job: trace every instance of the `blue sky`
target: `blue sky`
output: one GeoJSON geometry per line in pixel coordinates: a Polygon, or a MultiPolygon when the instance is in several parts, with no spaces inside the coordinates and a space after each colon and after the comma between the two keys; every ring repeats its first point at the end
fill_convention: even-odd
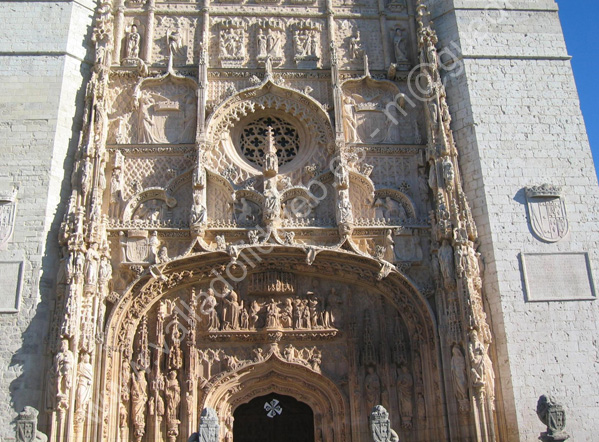
{"type": "Polygon", "coordinates": [[[581,104],[583,114],[588,132],[596,169],[599,163],[599,89],[596,78],[599,71],[599,52],[597,48],[599,9],[599,0],[557,0],[560,10],[560,16],[568,51],[572,57],[572,64],[581,104]]]}

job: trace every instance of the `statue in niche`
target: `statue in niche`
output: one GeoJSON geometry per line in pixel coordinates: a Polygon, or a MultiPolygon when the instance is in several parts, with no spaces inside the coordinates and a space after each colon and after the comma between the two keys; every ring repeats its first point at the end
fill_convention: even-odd
{"type": "Polygon", "coordinates": [[[139,370],[131,377],[131,392],[132,414],[132,419],[136,429],[136,436],[143,436],[143,434],[145,423],[145,407],[148,399],[146,373],[144,370],[139,370]]]}
{"type": "Polygon", "coordinates": [[[455,278],[454,255],[453,249],[447,240],[443,240],[442,246],[440,248],[438,253],[439,265],[441,273],[445,287],[450,289],[455,286],[455,278]]]}
{"type": "Polygon", "coordinates": [[[257,35],[258,43],[258,57],[261,58],[266,58],[267,56],[267,36],[264,34],[263,29],[260,28],[258,31],[258,37],[257,35]]]}
{"type": "Polygon", "coordinates": [[[179,383],[177,377],[177,372],[173,370],[169,372],[168,377],[166,384],[166,404],[167,422],[172,425],[178,424],[177,413],[178,415],[178,408],[180,401],[180,388],[179,383]]]}
{"type": "Polygon", "coordinates": [[[396,63],[407,62],[407,56],[405,50],[406,43],[404,38],[402,28],[396,28],[395,33],[393,39],[393,44],[396,63]]]}
{"type": "Polygon", "coordinates": [[[283,306],[281,310],[280,317],[280,323],[283,328],[291,328],[293,324],[293,304],[291,298],[286,298],[283,303],[283,306]]]}
{"type": "Polygon", "coordinates": [[[349,55],[350,59],[355,60],[360,60],[364,57],[364,53],[365,53],[361,39],[360,31],[358,30],[356,34],[351,36],[349,40],[349,55]]]}
{"type": "Polygon", "coordinates": [[[279,311],[277,302],[275,302],[273,298],[267,305],[266,308],[267,317],[266,315],[266,328],[277,328],[279,325],[279,311]]]}
{"type": "Polygon", "coordinates": [[[220,55],[224,58],[244,58],[245,54],[243,29],[222,29],[220,35],[220,55]]]}
{"type": "Polygon", "coordinates": [[[451,370],[455,396],[458,401],[460,411],[464,412],[469,410],[468,393],[468,382],[466,370],[466,363],[465,358],[460,348],[456,345],[452,349],[451,370]]]}
{"type": "Polygon", "coordinates": [[[239,302],[237,293],[233,290],[229,290],[228,294],[223,300],[225,307],[223,318],[224,321],[231,329],[236,330],[240,329],[240,320],[241,312],[243,308],[243,301],[239,302]]]}
{"type": "Polygon", "coordinates": [[[71,378],[74,367],[74,358],[73,354],[69,348],[69,341],[64,338],[61,342],[61,346],[60,351],[55,355],[53,369],[56,379],[58,394],[57,393],[59,408],[68,408],[67,400],[69,392],[71,388],[72,382],[71,378]]]}
{"type": "Polygon", "coordinates": [[[81,357],[78,367],[78,376],[76,396],[76,409],[77,413],[85,413],[91,398],[91,389],[93,378],[93,368],[90,362],[90,354],[84,353],[81,357]]]}
{"type": "Polygon", "coordinates": [[[134,23],[131,27],[130,32],[129,31],[126,36],[125,59],[135,59],[139,58],[140,43],[141,38],[137,27],[134,23]]]}
{"type": "Polygon", "coordinates": [[[353,218],[351,204],[349,196],[349,189],[344,189],[339,191],[339,199],[337,203],[337,207],[338,223],[345,223],[352,222],[353,218]]]}
{"type": "Polygon", "coordinates": [[[293,325],[294,329],[302,329],[303,313],[301,303],[301,299],[298,298],[293,301],[294,305],[293,316],[293,325]]]}
{"type": "Polygon", "coordinates": [[[262,307],[255,299],[251,304],[250,307],[250,327],[257,329],[259,327],[260,323],[259,324],[260,320],[259,314],[262,307]]]}
{"type": "Polygon", "coordinates": [[[381,402],[381,382],[379,377],[374,366],[370,364],[367,368],[367,373],[364,380],[365,394],[366,404],[368,409],[373,409],[375,405],[380,404],[381,402]]]}
{"type": "Polygon", "coordinates": [[[393,234],[391,229],[387,229],[385,232],[385,235],[383,243],[384,251],[383,259],[389,262],[393,263],[396,257],[395,250],[395,242],[393,238],[393,234]]]}
{"type": "Polygon", "coordinates": [[[308,296],[308,306],[310,314],[310,325],[311,329],[315,329],[320,328],[320,323],[321,315],[319,311],[318,300],[318,296],[314,293],[308,296]]]}
{"type": "Polygon", "coordinates": [[[282,57],[281,44],[281,38],[278,32],[273,31],[269,30],[267,38],[267,49],[268,53],[271,57],[278,58],[282,57]]]}
{"type": "Polygon", "coordinates": [[[355,143],[360,141],[357,130],[357,119],[355,111],[355,104],[353,99],[347,96],[343,96],[343,124],[345,136],[346,143],[355,143]]]}
{"type": "Polygon", "coordinates": [[[235,203],[234,208],[235,216],[237,223],[257,223],[258,221],[259,210],[257,206],[245,198],[241,197],[239,201],[235,203]]]}
{"type": "Polygon", "coordinates": [[[200,312],[208,316],[208,330],[218,330],[220,325],[217,312],[216,310],[217,302],[213,288],[209,288],[206,293],[206,297],[202,303],[201,307],[200,312]]]}
{"type": "Polygon", "coordinates": [[[98,243],[93,243],[91,247],[89,247],[86,253],[86,263],[85,280],[86,284],[93,285],[97,283],[99,263],[100,261],[100,256],[98,252],[98,243]]]}
{"type": "Polygon", "coordinates": [[[191,208],[189,221],[191,226],[196,226],[201,225],[206,222],[207,213],[205,205],[202,202],[202,198],[199,192],[193,195],[194,203],[191,208]]]}
{"type": "Polygon", "coordinates": [[[249,315],[246,309],[242,308],[240,316],[240,329],[245,330],[249,329],[249,315]]]}
{"type": "Polygon", "coordinates": [[[137,101],[137,106],[139,110],[138,131],[138,142],[142,144],[149,144],[161,142],[160,137],[157,133],[157,129],[152,116],[150,113],[150,108],[155,104],[155,100],[150,93],[146,91],[142,91],[137,101]]]}
{"type": "Polygon", "coordinates": [[[471,366],[471,379],[473,387],[481,387],[485,385],[484,367],[485,349],[482,343],[480,342],[477,331],[474,329],[469,332],[468,350],[471,366]]]}
{"type": "Polygon", "coordinates": [[[413,383],[414,385],[413,377],[410,372],[408,367],[406,364],[402,364],[397,371],[397,379],[396,379],[402,424],[402,427],[408,429],[412,428],[413,408],[413,383]]]}

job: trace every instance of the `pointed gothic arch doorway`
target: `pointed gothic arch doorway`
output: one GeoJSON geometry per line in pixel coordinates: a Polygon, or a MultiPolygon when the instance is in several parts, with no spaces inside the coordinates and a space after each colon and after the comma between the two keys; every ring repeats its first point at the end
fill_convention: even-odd
{"type": "Polygon", "coordinates": [[[233,442],[314,442],[314,414],[310,406],[292,397],[275,393],[271,393],[253,399],[246,403],[241,405],[234,411],[233,442]]]}

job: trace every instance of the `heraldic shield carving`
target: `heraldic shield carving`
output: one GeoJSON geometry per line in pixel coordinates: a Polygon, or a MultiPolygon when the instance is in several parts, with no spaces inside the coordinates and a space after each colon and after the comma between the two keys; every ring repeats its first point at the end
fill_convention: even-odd
{"type": "Polygon", "coordinates": [[[555,186],[544,184],[539,186],[534,186],[526,188],[527,204],[530,224],[535,234],[541,239],[548,242],[556,242],[564,238],[567,234],[569,230],[569,225],[564,200],[561,196],[561,189],[555,186]]]}
{"type": "Polygon", "coordinates": [[[7,192],[0,192],[0,248],[2,248],[8,241],[12,235],[14,227],[14,223],[16,210],[16,191],[7,192]]]}
{"type": "Polygon", "coordinates": [[[394,442],[399,440],[397,433],[391,428],[389,414],[385,408],[381,405],[376,405],[373,409],[370,415],[370,425],[372,438],[374,442],[394,442]]]}

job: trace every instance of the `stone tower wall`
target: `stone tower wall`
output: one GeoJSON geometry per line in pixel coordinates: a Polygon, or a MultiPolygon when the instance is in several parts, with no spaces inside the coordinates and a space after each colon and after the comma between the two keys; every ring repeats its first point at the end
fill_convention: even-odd
{"type": "Polygon", "coordinates": [[[86,40],[95,2],[89,0],[72,1],[0,2],[0,141],[0,192],[11,193],[14,186],[18,187],[14,234],[0,250],[0,303],[3,311],[0,315],[0,441],[14,436],[13,417],[27,405],[42,409],[42,389],[47,357],[45,341],[50,316],[58,256],[57,231],[69,185],[72,157],[80,128],[80,105],[83,100],[82,88],[88,69],[86,40]],[[5,312],[14,309],[20,263],[23,268],[19,312],[5,312]]]}
{"type": "MultiPolygon", "coordinates": [[[[597,274],[598,215],[596,210],[598,194],[597,181],[572,71],[559,20],[557,4],[551,0],[499,2],[458,0],[437,2],[432,15],[443,46],[447,46],[459,55],[463,70],[455,69],[445,79],[466,190],[479,231],[485,264],[485,290],[495,336],[499,383],[505,409],[503,419],[510,441],[535,441],[543,427],[535,413],[536,400],[542,394],[551,393],[562,401],[568,412],[567,430],[575,441],[592,441],[598,427],[593,418],[597,413],[597,392],[599,388],[596,367],[599,345],[596,338],[599,306],[595,301],[527,302],[521,254],[544,253],[588,252],[593,273],[597,274]],[[542,242],[534,236],[527,219],[525,187],[545,183],[561,186],[570,225],[569,235],[555,243],[542,242]]],[[[555,258],[563,261],[563,271],[567,272],[567,254],[555,258]]],[[[565,291],[563,297],[582,295],[565,291]]]]}

